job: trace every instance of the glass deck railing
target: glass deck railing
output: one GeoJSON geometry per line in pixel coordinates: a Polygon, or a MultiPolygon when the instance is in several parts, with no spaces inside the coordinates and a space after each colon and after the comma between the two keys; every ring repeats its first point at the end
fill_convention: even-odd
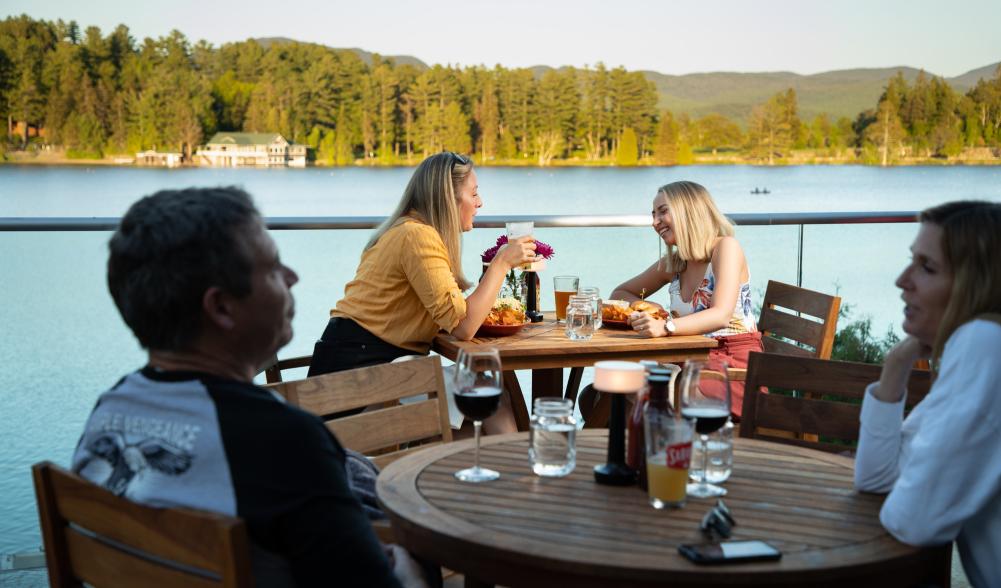
{"type": "MultiPolygon", "coordinates": [[[[0,356],[6,360],[0,387],[14,396],[12,405],[5,408],[14,441],[2,461],[0,487],[18,514],[7,521],[12,540],[0,546],[0,554],[32,551],[16,559],[0,557],[4,565],[38,565],[36,535],[29,470],[32,461],[68,458],[95,397],[118,377],[141,364],[142,353],[116,314],[103,282],[107,238],[120,222],[118,217],[0,217],[0,247],[5,285],[0,295],[0,322],[7,328],[8,346],[0,345],[0,356]]],[[[762,213],[728,215],[738,226],[738,236],[746,252],[756,289],[770,278],[832,293],[839,289],[846,303],[866,302],[878,318],[877,327],[899,322],[899,294],[892,281],[904,265],[915,228],[916,213],[911,211],[882,212],[762,213]]],[[[557,251],[543,279],[543,309],[552,308],[551,275],[569,273],[580,274],[582,285],[601,285],[603,293],[655,261],[660,241],[651,230],[648,215],[482,215],[475,218],[475,230],[464,238],[463,266],[479,275],[478,253],[501,234],[506,221],[534,221],[539,239],[552,243],[557,251]]],[[[265,222],[274,232],[283,258],[304,277],[294,291],[297,299],[296,338],[282,355],[307,354],[325,322],[326,310],[333,306],[354,271],[368,231],[385,219],[377,216],[335,217],[268,217],[265,222]]]]}

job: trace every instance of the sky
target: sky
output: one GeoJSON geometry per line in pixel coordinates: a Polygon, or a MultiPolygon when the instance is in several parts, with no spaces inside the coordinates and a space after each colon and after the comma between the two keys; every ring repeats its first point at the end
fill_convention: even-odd
{"type": "Polygon", "coordinates": [[[782,71],[809,74],[840,69],[912,66],[949,78],[1001,60],[1001,0],[845,0],[838,2],[810,0],[705,0],[529,0],[429,2],[398,0],[302,0],[278,3],[255,0],[172,0],[165,2],[90,0],[0,0],[0,17],[25,13],[34,18],[75,20],[83,27],[96,24],[105,34],[119,24],[126,24],[137,39],[162,36],[177,28],[193,41],[203,39],[215,45],[257,37],[285,37],[341,48],[355,47],[385,55],[413,55],[428,64],[581,67],[598,63],[670,74],[724,71],[749,72],[782,71]]]}

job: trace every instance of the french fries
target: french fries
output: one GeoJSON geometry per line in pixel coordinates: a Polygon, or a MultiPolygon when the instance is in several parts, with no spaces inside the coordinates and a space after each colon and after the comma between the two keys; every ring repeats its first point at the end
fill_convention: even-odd
{"type": "Polygon", "coordinates": [[[519,300],[512,298],[500,298],[495,301],[491,310],[483,324],[488,326],[503,325],[519,325],[526,322],[526,317],[519,300]]]}

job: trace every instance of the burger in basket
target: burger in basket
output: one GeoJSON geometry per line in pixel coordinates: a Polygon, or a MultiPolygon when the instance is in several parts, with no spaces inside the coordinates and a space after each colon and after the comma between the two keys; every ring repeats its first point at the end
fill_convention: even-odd
{"type": "Polygon", "coordinates": [[[642,312],[657,318],[662,319],[667,318],[667,312],[659,305],[642,300],[638,300],[633,302],[630,306],[631,308],[631,312],[642,312]]]}
{"type": "Polygon", "coordinates": [[[526,316],[523,308],[521,302],[517,299],[510,297],[505,297],[496,299],[490,312],[482,325],[489,326],[499,326],[520,325],[526,322],[526,316]]]}
{"type": "Polygon", "coordinates": [[[628,323],[630,315],[635,312],[644,312],[658,318],[664,318],[668,315],[659,305],[642,300],[635,301],[631,304],[623,300],[606,300],[602,306],[602,320],[614,323],[628,323]]]}

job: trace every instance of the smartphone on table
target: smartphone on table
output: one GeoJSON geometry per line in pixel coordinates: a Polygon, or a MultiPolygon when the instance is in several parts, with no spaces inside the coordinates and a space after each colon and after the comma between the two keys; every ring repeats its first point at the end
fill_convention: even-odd
{"type": "Polygon", "coordinates": [[[746,541],[735,541],[703,545],[685,544],[678,546],[679,553],[688,559],[698,564],[713,564],[767,561],[774,561],[781,558],[781,552],[773,546],[763,541],[753,540],[746,541]]]}

